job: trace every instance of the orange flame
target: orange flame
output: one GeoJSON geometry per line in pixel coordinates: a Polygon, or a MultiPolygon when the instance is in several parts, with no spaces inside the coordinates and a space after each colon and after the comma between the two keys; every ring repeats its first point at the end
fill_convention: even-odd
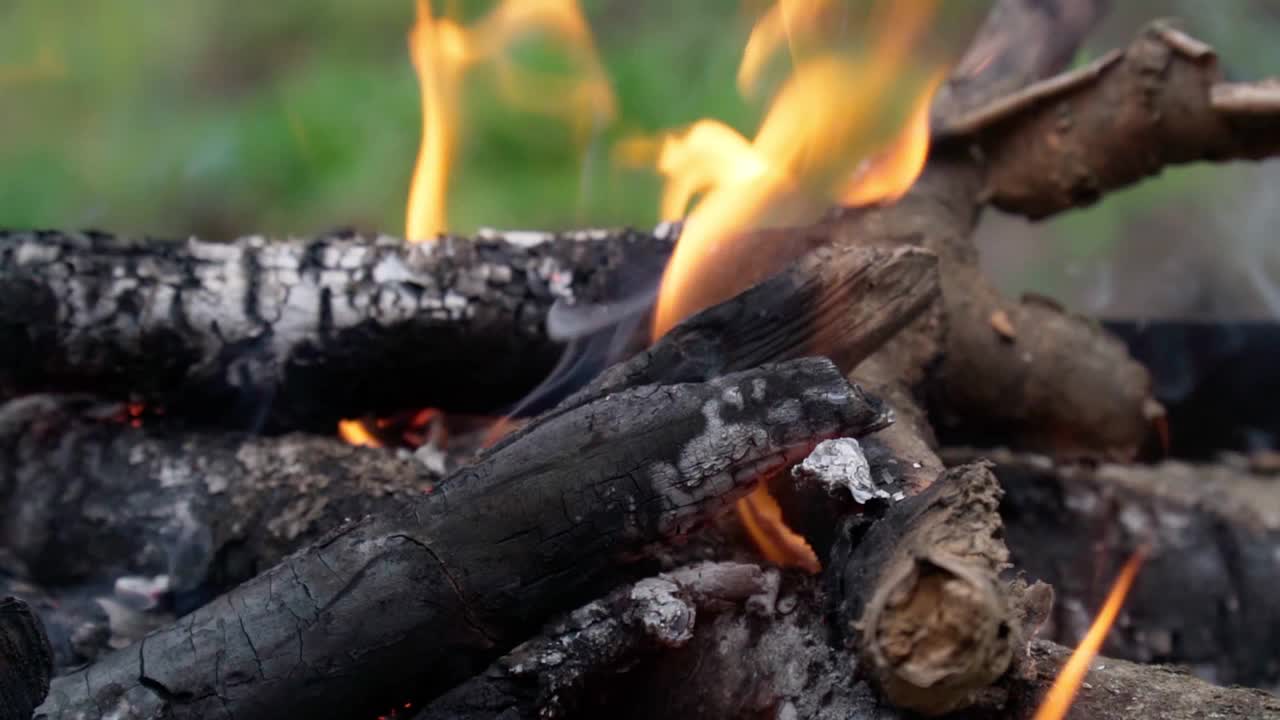
{"type": "Polygon", "coordinates": [[[493,62],[500,89],[508,102],[526,111],[547,115],[565,115],[581,131],[612,119],[616,108],[611,88],[595,50],[590,30],[576,0],[505,0],[473,27],[465,28],[451,20],[433,16],[429,0],[417,0],[417,20],[409,35],[409,49],[421,91],[422,138],[412,178],[406,212],[406,237],[413,242],[432,239],[445,231],[447,221],[446,192],[448,175],[457,143],[461,79],[466,70],[482,62],[493,62]],[[579,72],[567,78],[522,69],[505,55],[506,50],[525,34],[535,30],[543,30],[563,40],[579,72]]]}
{"type": "Polygon", "coordinates": [[[816,24],[831,5],[831,0],[779,0],[754,26],[744,50],[737,77],[737,86],[742,96],[751,97],[755,94],[765,64],[783,42],[787,43],[794,63],[800,62],[801,40],[816,33],[818,29],[816,24]]]}
{"type": "Polygon", "coordinates": [[[341,438],[348,443],[353,445],[376,448],[382,447],[382,443],[371,433],[362,420],[340,420],[338,424],[338,431],[341,438]]]}
{"type": "MultiPolygon", "coordinates": [[[[868,144],[879,109],[897,80],[901,80],[912,43],[932,14],[935,0],[878,3],[867,32],[875,41],[866,58],[852,59],[828,51],[800,63],[774,99],[753,140],[748,141],[731,128],[713,120],[698,121],[681,133],[664,137],[657,151],[657,167],[667,179],[662,205],[663,220],[679,217],[696,194],[703,197],[687,218],[661,287],[652,329],[655,339],[689,314],[741,291],[732,281],[741,274],[729,270],[729,277],[717,279],[711,268],[724,267],[734,251],[733,238],[761,222],[779,200],[817,184],[824,194],[836,195],[833,179],[846,174],[852,159],[868,144]]],[[[828,1],[794,2],[777,6],[758,23],[740,68],[740,83],[754,84],[762,59],[779,43],[786,17],[794,16],[798,24],[788,31],[794,42],[802,19],[816,17],[828,1]]],[[[900,171],[896,162],[892,173],[877,177],[875,189],[884,199],[902,194],[919,173],[900,171]]],[[[912,156],[927,152],[927,126],[923,146],[914,149],[912,156]]],[[[864,180],[862,197],[869,197],[872,186],[864,180]]]]}
{"type": "Polygon", "coordinates": [[[1034,716],[1032,720],[1060,720],[1065,717],[1088,671],[1089,665],[1100,649],[1124,602],[1138,571],[1148,552],[1148,547],[1142,546],[1134,553],[1122,568],[1097,617],[1079,645],[1062,669],[1034,716]]]}

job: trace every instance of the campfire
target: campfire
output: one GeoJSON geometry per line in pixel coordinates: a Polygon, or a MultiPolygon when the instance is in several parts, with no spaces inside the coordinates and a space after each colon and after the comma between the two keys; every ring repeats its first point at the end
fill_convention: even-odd
{"type": "Polygon", "coordinates": [[[1176,163],[1267,158],[1280,150],[1280,82],[1224,81],[1214,50],[1171,21],[1152,21],[1126,47],[1074,68],[1067,64],[1109,3],[1102,0],[998,0],[964,52],[953,58],[925,41],[937,2],[881,0],[850,22],[845,2],[784,0],[760,9],[731,83],[764,108],[757,127],[741,132],[715,117],[615,144],[616,163],[663,179],[655,228],[449,233],[448,190],[466,120],[459,94],[477,68],[493,74],[509,105],[567,122],[577,142],[620,113],[587,16],[574,0],[501,0],[484,16],[463,22],[420,0],[408,44],[421,95],[422,135],[401,238],[344,231],[311,238],[153,239],[79,231],[0,232],[0,448],[0,718],[777,718],[1280,718],[1280,614],[1270,596],[1280,584],[1280,488],[1273,454],[1173,460],[1197,425],[1156,390],[1138,342],[1038,298],[1010,301],[980,273],[972,231],[987,207],[1037,220],[1091,203],[1176,163]],[[553,38],[570,59],[568,72],[540,74],[510,61],[510,45],[531,31],[553,38]],[[892,128],[879,127],[879,108],[906,95],[892,128]]]}

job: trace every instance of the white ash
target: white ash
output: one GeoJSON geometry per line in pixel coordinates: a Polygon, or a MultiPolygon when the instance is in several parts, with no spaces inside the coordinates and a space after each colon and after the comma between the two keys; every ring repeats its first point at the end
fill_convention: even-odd
{"type": "Polygon", "coordinates": [[[858,441],[852,438],[838,438],[820,443],[805,460],[792,470],[793,477],[804,481],[817,482],[834,495],[846,488],[857,503],[865,503],[876,498],[898,502],[906,496],[890,482],[888,473],[883,473],[876,479],[858,441]]]}

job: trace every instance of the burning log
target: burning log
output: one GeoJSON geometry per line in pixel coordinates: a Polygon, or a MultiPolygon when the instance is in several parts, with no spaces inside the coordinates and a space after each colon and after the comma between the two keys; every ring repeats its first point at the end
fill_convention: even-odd
{"type": "MultiPolygon", "coordinates": [[[[1126,601],[1122,621],[1113,631],[1105,651],[1116,657],[1147,662],[1174,662],[1189,666],[1215,682],[1274,687],[1280,680],[1274,649],[1280,642],[1280,612],[1273,599],[1280,575],[1274,559],[1280,555],[1280,481],[1220,465],[1193,465],[1177,462],[1135,467],[1110,464],[1094,467],[1056,464],[1045,457],[1000,451],[989,453],[1006,494],[1001,506],[1013,560],[1033,577],[1052,584],[1058,596],[1052,639],[1069,644],[1078,641],[1099,595],[1099,585],[1127,555],[1143,544],[1151,548],[1141,573],[1126,601]]],[[[948,462],[970,462],[977,452],[959,450],[946,452],[948,462]]]]}
{"type": "Polygon", "coordinates": [[[174,415],[238,428],[330,432],[340,418],[436,405],[458,411],[493,411],[517,400],[555,365],[563,347],[546,336],[544,317],[553,302],[575,298],[601,302],[638,292],[635,282],[652,283],[669,254],[673,238],[664,230],[652,235],[627,231],[586,231],[575,233],[493,233],[411,246],[395,239],[336,236],[268,242],[259,236],[228,243],[125,239],[94,233],[2,233],[0,241],[0,394],[88,391],[117,399],[139,398],[174,415]]]}
{"type": "Polygon", "coordinates": [[[800,458],[816,441],[839,434],[859,435],[885,424],[884,406],[850,385],[827,360],[799,360],[697,384],[644,386],[543,416],[443,483],[438,492],[406,500],[400,511],[348,524],[173,625],[148,636],[137,648],[110,654],[85,670],[57,679],[37,718],[69,718],[111,707],[127,708],[137,717],[201,717],[216,710],[247,718],[300,714],[315,718],[377,708],[389,698],[427,698],[482,669],[557,611],[589,600],[620,574],[619,563],[661,538],[681,535],[746,492],[762,476],[800,458]]]}
{"type": "Polygon", "coordinates": [[[52,671],[52,652],[41,622],[25,603],[14,597],[0,597],[0,720],[29,720],[34,709],[44,698],[48,690],[52,671]]]}
{"type": "MultiPolygon", "coordinates": [[[[1130,720],[1136,717],[1153,720],[1190,720],[1200,718],[1213,718],[1223,720],[1251,720],[1280,717],[1280,698],[1260,690],[1217,686],[1191,676],[1177,669],[1159,666],[1139,665],[1120,660],[1099,657],[1090,667],[1086,682],[1074,698],[1070,716],[1095,720],[1130,720]]],[[[1031,718],[1042,701],[1046,690],[1061,671],[1070,653],[1069,649],[1043,641],[1034,641],[1029,647],[1026,675],[1008,682],[1010,698],[997,717],[1031,718]]]]}

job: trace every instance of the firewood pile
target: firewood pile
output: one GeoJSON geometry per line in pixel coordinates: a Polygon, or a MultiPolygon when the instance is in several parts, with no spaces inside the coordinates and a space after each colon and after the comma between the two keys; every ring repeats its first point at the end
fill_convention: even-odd
{"type": "Polygon", "coordinates": [[[1097,324],[1044,302],[1003,298],[979,272],[971,233],[987,206],[1037,219],[1083,205],[1177,163],[1265,158],[1280,150],[1280,84],[1223,81],[1213,50],[1169,22],[1153,22],[1127,46],[1078,69],[1061,72],[1107,3],[1102,0],[1000,0],[934,101],[929,162],[910,192],[894,203],[834,210],[812,226],[755,232],[743,252],[775,273],[729,272],[739,285],[649,345],[643,333],[653,287],[681,231],[494,232],[419,245],[355,234],[213,243],[51,231],[0,232],[0,598],[0,719],[16,718],[726,718],[1033,718],[1122,563],[1141,548],[1144,565],[1102,659],[1094,661],[1070,718],[1280,718],[1280,603],[1280,482],[1246,466],[1133,462],[1165,422],[1145,368],[1097,324]],[[734,503],[764,483],[778,499],[787,525],[805,538],[819,561],[812,571],[772,565],[747,541],[734,503]],[[333,432],[340,420],[430,407],[443,410],[451,441],[410,450],[349,445],[333,432]],[[938,448],[937,431],[974,427],[1004,449],[938,448]],[[500,438],[466,430],[466,416],[516,407],[500,438]]]}

